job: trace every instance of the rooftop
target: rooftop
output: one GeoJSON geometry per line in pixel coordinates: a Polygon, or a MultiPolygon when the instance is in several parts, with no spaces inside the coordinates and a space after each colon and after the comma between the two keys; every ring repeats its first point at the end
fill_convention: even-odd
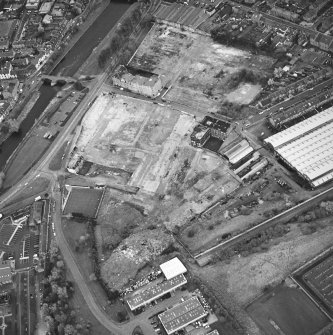
{"type": "Polygon", "coordinates": [[[204,309],[199,300],[196,296],[190,298],[168,310],[167,310],[158,316],[166,331],[168,335],[173,334],[173,333],[202,318],[209,313],[204,309]]]}
{"type": "Polygon", "coordinates": [[[9,266],[3,266],[5,267],[0,267],[0,285],[3,285],[12,282],[12,278],[11,269],[9,266]]]}
{"type": "Polygon", "coordinates": [[[15,20],[9,20],[5,21],[0,21],[0,37],[4,37],[8,38],[8,34],[9,35],[12,28],[15,22],[15,20]]]}
{"type": "Polygon", "coordinates": [[[163,281],[162,283],[142,288],[127,296],[125,298],[131,310],[134,310],[147,304],[150,302],[155,300],[169,292],[170,292],[183,285],[187,283],[187,281],[183,274],[181,274],[171,279],[163,281]]]}
{"type": "Polygon", "coordinates": [[[333,178],[333,148],[332,144],[333,138],[333,106],[326,110],[311,117],[289,128],[266,139],[265,142],[271,144],[281,158],[297,171],[314,186],[318,186],[323,183],[333,178]]]}
{"type": "Polygon", "coordinates": [[[187,270],[186,268],[180,260],[176,257],[160,265],[160,267],[163,273],[167,280],[169,280],[181,274],[183,274],[187,272],[187,270]]]}
{"type": "Polygon", "coordinates": [[[131,82],[135,82],[139,84],[148,85],[153,86],[158,81],[159,77],[158,75],[150,72],[138,69],[128,66],[120,65],[117,69],[114,75],[114,77],[121,80],[122,81],[131,82]]]}

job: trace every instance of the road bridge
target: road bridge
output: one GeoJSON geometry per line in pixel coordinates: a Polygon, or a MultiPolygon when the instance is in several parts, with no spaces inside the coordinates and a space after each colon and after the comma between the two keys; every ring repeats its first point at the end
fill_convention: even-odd
{"type": "Polygon", "coordinates": [[[77,81],[78,80],[72,77],[66,76],[60,76],[46,75],[42,75],[41,79],[51,81],[51,85],[56,85],[60,80],[60,82],[73,83],[77,81]]]}

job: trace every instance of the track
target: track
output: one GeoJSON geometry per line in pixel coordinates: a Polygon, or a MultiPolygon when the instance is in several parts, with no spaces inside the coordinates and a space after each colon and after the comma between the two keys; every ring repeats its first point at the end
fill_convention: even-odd
{"type": "Polygon", "coordinates": [[[283,223],[287,221],[291,218],[323,200],[327,197],[333,195],[333,186],[327,190],[307,200],[302,203],[295,206],[277,215],[272,218],[265,221],[233,237],[226,241],[222,242],[217,245],[206,250],[194,256],[194,257],[198,262],[201,258],[205,257],[218,250],[222,250],[227,249],[234,246],[245,239],[248,239],[256,235],[262,231],[279,223],[283,223]]]}

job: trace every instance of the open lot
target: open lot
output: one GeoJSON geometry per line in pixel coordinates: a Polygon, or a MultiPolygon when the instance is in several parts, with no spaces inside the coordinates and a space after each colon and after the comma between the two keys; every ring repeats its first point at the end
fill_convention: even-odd
{"type": "Polygon", "coordinates": [[[247,309],[247,311],[263,331],[268,335],[275,335],[279,334],[292,335],[311,335],[320,330],[328,324],[329,320],[301,290],[282,286],[277,286],[273,291],[266,294],[255,301],[247,309]]]}
{"type": "Polygon", "coordinates": [[[77,144],[80,154],[88,161],[132,173],[129,185],[139,187],[148,192],[155,193],[163,179],[167,179],[172,163],[179,163],[175,158],[175,154],[178,147],[188,145],[184,135],[191,131],[195,123],[194,119],[190,116],[181,114],[180,112],[144,101],[118,95],[114,97],[107,95],[102,95],[96,101],[83,120],[83,129],[79,137],[77,144]]]}
{"type": "Polygon", "coordinates": [[[260,69],[261,74],[267,72],[275,61],[271,58],[253,55],[248,52],[214,43],[210,37],[200,35],[165,25],[155,25],[141,44],[130,63],[131,66],[153,72],[161,75],[162,83],[171,88],[165,96],[166,100],[190,107],[195,111],[205,111],[217,112],[222,101],[227,100],[238,103],[250,103],[260,90],[260,85],[242,85],[238,88],[229,86],[230,76],[244,67],[257,73],[260,69]]]}
{"type": "Polygon", "coordinates": [[[64,214],[73,213],[80,213],[88,217],[95,218],[97,214],[98,209],[103,193],[103,189],[98,189],[83,187],[67,186],[71,189],[67,199],[64,210],[64,214]]]}

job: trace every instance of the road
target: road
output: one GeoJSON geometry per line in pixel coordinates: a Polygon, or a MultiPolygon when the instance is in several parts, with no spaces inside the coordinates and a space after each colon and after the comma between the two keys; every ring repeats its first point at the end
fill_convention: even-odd
{"type": "Polygon", "coordinates": [[[92,313],[99,322],[114,335],[129,335],[136,326],[140,325],[142,329],[146,328],[145,323],[137,320],[122,324],[118,324],[109,319],[109,318],[100,307],[96,301],[84,279],[76,263],[73,255],[63,233],[61,225],[61,196],[57,179],[58,173],[49,171],[48,164],[64,142],[68,141],[68,137],[75,128],[85,113],[90,103],[95,96],[101,93],[104,82],[108,74],[106,73],[99,77],[94,87],[83,100],[77,111],[67,123],[65,127],[57,137],[50,147],[40,160],[17,185],[13,186],[11,190],[1,196],[0,201],[4,204],[18,193],[23,185],[32,181],[39,173],[43,172],[47,173],[53,184],[52,190],[54,198],[56,202],[56,209],[53,217],[56,234],[56,239],[67,265],[71,272],[75,281],[92,313]]]}
{"type": "Polygon", "coordinates": [[[229,239],[194,256],[194,258],[198,261],[202,258],[208,256],[215,251],[220,250],[227,249],[236,245],[244,240],[256,235],[261,231],[282,222],[285,222],[294,216],[299,212],[301,212],[323,200],[328,196],[333,196],[333,186],[315,196],[277,215],[272,218],[267,220],[253,227],[248,229],[242,233],[232,237],[229,239]]]}
{"type": "MultiPolygon", "coordinates": [[[[53,189],[53,197],[55,200],[56,205],[53,217],[57,243],[65,260],[66,265],[71,272],[74,280],[80,290],[85,301],[91,312],[95,317],[105,328],[109,330],[111,335],[130,335],[136,326],[140,326],[143,331],[148,328],[147,327],[146,323],[138,318],[135,319],[123,324],[116,323],[109,319],[108,315],[101,309],[101,307],[91,292],[76,263],[75,258],[66,239],[62,229],[61,222],[62,211],[61,208],[61,193],[55,182],[53,189]]],[[[149,335],[149,332],[144,334],[149,335]]]]}
{"type": "Polygon", "coordinates": [[[17,193],[19,192],[23,185],[32,181],[37,175],[39,171],[43,171],[44,168],[48,166],[49,163],[52,158],[67,140],[69,136],[85,113],[89,106],[89,102],[97,95],[100,93],[103,83],[107,77],[108,73],[105,73],[98,78],[97,78],[94,86],[82,101],[80,107],[76,109],[75,113],[73,115],[59,134],[46,152],[37,164],[20,180],[18,184],[14,186],[7,192],[0,197],[0,202],[5,203],[17,193]]]}

